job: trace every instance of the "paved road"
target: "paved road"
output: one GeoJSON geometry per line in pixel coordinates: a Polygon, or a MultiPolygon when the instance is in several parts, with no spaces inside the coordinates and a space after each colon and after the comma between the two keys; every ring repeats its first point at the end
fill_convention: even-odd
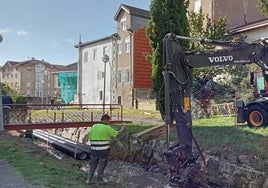
{"type": "Polygon", "coordinates": [[[42,186],[38,186],[29,184],[23,177],[23,176],[17,173],[6,161],[2,160],[0,160],[0,187],[3,188],[45,188],[42,186]]]}

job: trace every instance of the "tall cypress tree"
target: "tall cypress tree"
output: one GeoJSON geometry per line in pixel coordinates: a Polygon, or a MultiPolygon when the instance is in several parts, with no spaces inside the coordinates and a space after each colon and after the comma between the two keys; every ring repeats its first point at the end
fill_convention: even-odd
{"type": "MultiPolygon", "coordinates": [[[[162,61],[163,53],[162,55],[163,45],[162,41],[165,35],[172,32],[183,36],[189,36],[187,16],[186,17],[187,11],[187,5],[184,0],[152,0],[150,7],[150,20],[148,24],[146,29],[146,33],[153,51],[150,59],[152,63],[152,72],[153,88],[156,94],[156,99],[161,113],[163,116],[164,108],[164,96],[163,79],[162,70],[163,72],[162,61]]],[[[187,41],[182,41],[181,46],[187,46],[187,41]]]]}

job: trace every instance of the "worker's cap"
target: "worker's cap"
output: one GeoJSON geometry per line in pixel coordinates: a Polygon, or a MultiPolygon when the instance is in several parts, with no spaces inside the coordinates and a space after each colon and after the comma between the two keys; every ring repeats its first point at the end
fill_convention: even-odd
{"type": "Polygon", "coordinates": [[[105,114],[101,117],[101,121],[106,120],[110,120],[111,118],[108,114],[105,114]]]}

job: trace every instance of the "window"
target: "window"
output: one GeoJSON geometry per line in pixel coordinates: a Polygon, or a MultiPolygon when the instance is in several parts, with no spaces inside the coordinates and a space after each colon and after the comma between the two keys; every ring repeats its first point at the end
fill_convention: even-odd
{"type": "Polygon", "coordinates": [[[36,66],[35,64],[35,72],[41,72],[45,70],[45,66],[41,64],[37,64],[36,66]]]}
{"type": "Polygon", "coordinates": [[[26,78],[31,78],[31,74],[30,73],[26,73],[26,78]]]}
{"type": "Polygon", "coordinates": [[[118,54],[122,54],[122,45],[121,41],[117,41],[117,50],[118,54]]]}
{"type": "Polygon", "coordinates": [[[29,88],[31,87],[31,83],[30,82],[26,82],[26,87],[29,88]]]}
{"type": "Polygon", "coordinates": [[[97,59],[97,49],[94,49],[93,52],[93,60],[96,61],[97,59]]]}
{"type": "Polygon", "coordinates": [[[97,74],[97,80],[101,80],[102,78],[102,71],[98,71],[97,74]]]}
{"type": "Polygon", "coordinates": [[[60,82],[58,75],[59,74],[54,74],[53,76],[54,84],[53,82],[53,87],[56,88],[60,87],[60,85],[59,80],[60,82]]]}
{"type": "Polygon", "coordinates": [[[103,55],[108,55],[108,48],[109,47],[105,46],[103,48],[103,55]]]}
{"type": "Polygon", "coordinates": [[[127,69],[125,71],[125,83],[128,83],[130,80],[130,71],[131,70],[127,69]]]}
{"type": "Polygon", "coordinates": [[[99,100],[103,100],[103,91],[99,91],[99,100]]]}
{"type": "Polygon", "coordinates": [[[60,79],[58,77],[57,81],[58,79],[57,86],[60,87],[61,87],[60,83],[60,79]]]}
{"type": "Polygon", "coordinates": [[[122,18],[120,22],[120,27],[122,31],[126,30],[126,18],[122,18]]]}
{"type": "Polygon", "coordinates": [[[120,96],[118,96],[118,104],[121,104],[122,102],[122,97],[120,96]]]}
{"type": "Polygon", "coordinates": [[[118,70],[117,77],[117,83],[121,83],[121,70],[118,70]]]}
{"type": "Polygon", "coordinates": [[[195,0],[194,5],[194,11],[195,13],[199,13],[201,6],[201,0],[195,0]]]}
{"type": "Polygon", "coordinates": [[[88,61],[88,52],[84,52],[84,58],[83,59],[84,63],[87,63],[88,61]]]}
{"type": "MultiPolygon", "coordinates": [[[[39,72],[37,73],[36,74],[36,80],[39,81],[44,81],[44,73],[43,72],[39,72]]],[[[27,78],[31,78],[31,74],[29,73],[27,73],[26,76],[27,78]]]]}
{"type": "Polygon", "coordinates": [[[50,95],[50,83],[48,81],[47,86],[47,95],[50,95]]]}
{"type": "Polygon", "coordinates": [[[125,40],[125,52],[128,53],[130,52],[130,39],[129,38],[125,40]]]}
{"type": "Polygon", "coordinates": [[[30,90],[26,90],[26,95],[30,95],[31,94],[30,90]]]}

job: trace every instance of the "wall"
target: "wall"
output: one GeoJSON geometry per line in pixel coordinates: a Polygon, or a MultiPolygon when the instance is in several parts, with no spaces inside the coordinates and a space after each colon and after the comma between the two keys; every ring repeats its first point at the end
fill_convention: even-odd
{"type": "Polygon", "coordinates": [[[112,39],[109,37],[105,39],[97,41],[93,41],[88,44],[86,44],[82,47],[80,52],[82,56],[80,64],[81,68],[80,76],[81,82],[79,87],[81,87],[82,101],[80,101],[84,104],[101,104],[104,102],[100,96],[100,92],[104,92],[104,70],[106,65],[106,72],[105,102],[110,104],[112,101],[111,92],[112,94],[112,85],[111,80],[112,74],[111,74],[113,62],[112,56],[113,52],[112,39]],[[102,61],[103,53],[103,48],[107,46],[107,55],[111,58],[106,64],[102,61]],[[95,48],[97,51],[97,56],[96,60],[93,60],[93,55],[95,48]],[[85,62],[85,52],[88,52],[87,62],[85,62]]]}
{"type": "Polygon", "coordinates": [[[146,88],[151,89],[153,84],[152,83],[151,75],[152,73],[152,63],[146,60],[146,55],[150,55],[152,54],[152,50],[149,43],[149,39],[146,37],[145,28],[141,28],[134,33],[134,63],[135,61],[134,68],[134,73],[133,77],[134,83],[134,88],[137,89],[142,88],[146,88]]]}
{"type": "MultiPolygon", "coordinates": [[[[203,9],[203,13],[207,16],[207,13],[212,20],[216,20],[222,17],[226,16],[227,18],[227,22],[228,28],[232,28],[241,26],[255,21],[260,20],[266,18],[259,11],[256,6],[258,0],[205,0],[199,0],[201,1],[201,5],[203,9]]],[[[194,6],[194,2],[197,0],[190,0],[189,10],[193,10],[194,6]]]]}

